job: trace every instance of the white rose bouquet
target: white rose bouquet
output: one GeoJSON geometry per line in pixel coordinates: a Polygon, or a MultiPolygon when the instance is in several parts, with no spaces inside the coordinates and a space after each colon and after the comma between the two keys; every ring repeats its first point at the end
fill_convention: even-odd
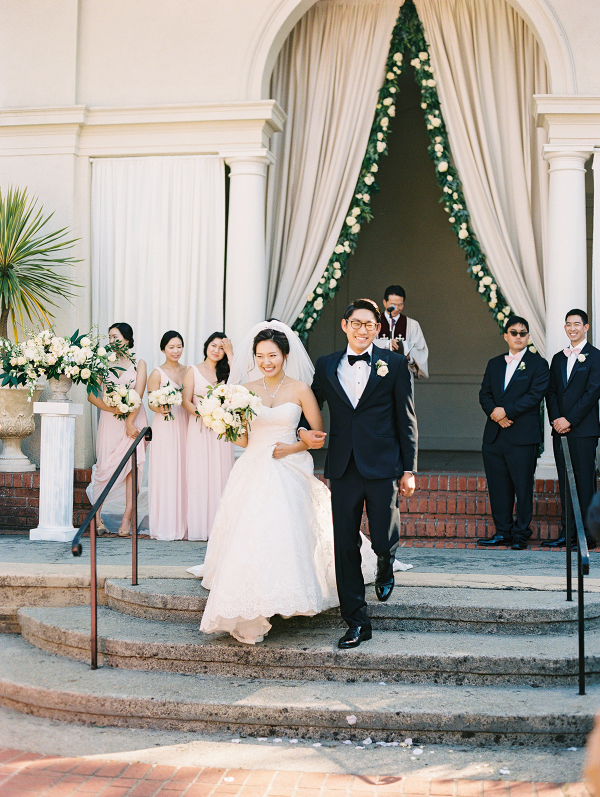
{"type": "MultiPolygon", "coordinates": [[[[180,406],[182,403],[182,387],[178,387],[168,382],[167,385],[149,393],[148,396],[148,402],[150,406],[159,409],[167,407],[169,409],[174,406],[180,406]]],[[[163,417],[167,420],[174,420],[174,415],[170,411],[163,417]]]]}
{"type": "Polygon", "coordinates": [[[110,407],[118,409],[114,416],[121,420],[125,421],[130,413],[138,409],[141,405],[141,398],[136,390],[130,388],[126,385],[116,384],[107,386],[104,398],[105,403],[110,407]]]}
{"type": "Polygon", "coordinates": [[[250,423],[253,417],[258,415],[262,406],[261,399],[242,385],[219,385],[209,389],[206,396],[200,396],[196,410],[197,416],[202,419],[204,425],[217,433],[219,439],[224,437],[229,442],[234,442],[250,428],[250,423]]]}

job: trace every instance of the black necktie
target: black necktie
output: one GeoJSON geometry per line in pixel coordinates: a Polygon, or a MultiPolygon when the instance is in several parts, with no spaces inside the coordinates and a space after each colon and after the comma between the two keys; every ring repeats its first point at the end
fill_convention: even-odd
{"type": "Polygon", "coordinates": [[[365,361],[368,365],[370,362],[370,356],[368,352],[364,352],[363,354],[359,355],[348,355],[348,360],[350,365],[352,366],[358,361],[365,361]]]}

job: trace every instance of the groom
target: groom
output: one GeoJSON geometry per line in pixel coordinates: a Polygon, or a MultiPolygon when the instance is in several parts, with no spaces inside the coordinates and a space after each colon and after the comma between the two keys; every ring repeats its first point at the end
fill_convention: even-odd
{"type": "MultiPolygon", "coordinates": [[[[372,637],[372,630],[366,609],[365,588],[361,570],[360,527],[365,503],[372,546],[378,558],[375,587],[378,600],[387,601],[394,587],[393,565],[399,538],[398,486],[403,496],[410,497],[414,491],[417,450],[417,429],[409,370],[405,356],[372,345],[380,329],[380,312],[375,302],[360,298],[347,308],[341,326],[349,341],[345,350],[318,358],[312,387],[321,408],[325,400],[329,404],[331,423],[329,448],[324,474],[330,481],[334,534],[336,577],[341,614],[349,628],[337,645],[342,649],[354,648],[372,637]]],[[[323,433],[299,429],[299,436],[309,448],[320,448],[323,444],[323,433]]]]}

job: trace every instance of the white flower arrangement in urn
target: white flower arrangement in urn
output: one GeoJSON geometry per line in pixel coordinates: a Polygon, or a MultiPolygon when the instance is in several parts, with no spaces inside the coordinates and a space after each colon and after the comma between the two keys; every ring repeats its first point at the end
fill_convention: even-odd
{"type": "Polygon", "coordinates": [[[0,339],[0,385],[5,386],[27,386],[30,399],[33,394],[38,380],[41,376],[45,376],[50,380],[59,380],[62,375],[77,384],[81,383],[85,385],[88,393],[98,396],[102,395],[103,383],[110,382],[110,376],[117,376],[122,369],[115,365],[120,349],[115,343],[103,346],[98,335],[91,331],[85,334],[79,334],[79,329],[69,338],[57,336],[51,328],[36,332],[27,331],[29,336],[25,341],[14,343],[6,339],[0,339]]]}

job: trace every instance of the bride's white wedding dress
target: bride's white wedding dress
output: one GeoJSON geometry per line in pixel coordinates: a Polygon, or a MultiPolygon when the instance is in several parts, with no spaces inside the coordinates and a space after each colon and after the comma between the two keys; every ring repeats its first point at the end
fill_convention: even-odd
{"type": "MultiPolygon", "coordinates": [[[[253,420],[247,448],[234,465],[220,502],[210,536],[204,565],[188,569],[192,574],[203,578],[203,586],[211,590],[199,629],[205,633],[228,632],[239,641],[252,644],[262,640],[271,627],[269,618],[276,614],[286,617],[294,615],[312,616],[337,605],[330,496],[328,488],[313,475],[313,460],[307,450],[274,460],[272,453],[276,443],[294,443],[302,408],[290,402],[270,408],[263,405],[259,416],[253,420]]],[[[365,582],[373,582],[376,568],[376,557],[367,539],[363,536],[362,554],[365,582]]]]}

